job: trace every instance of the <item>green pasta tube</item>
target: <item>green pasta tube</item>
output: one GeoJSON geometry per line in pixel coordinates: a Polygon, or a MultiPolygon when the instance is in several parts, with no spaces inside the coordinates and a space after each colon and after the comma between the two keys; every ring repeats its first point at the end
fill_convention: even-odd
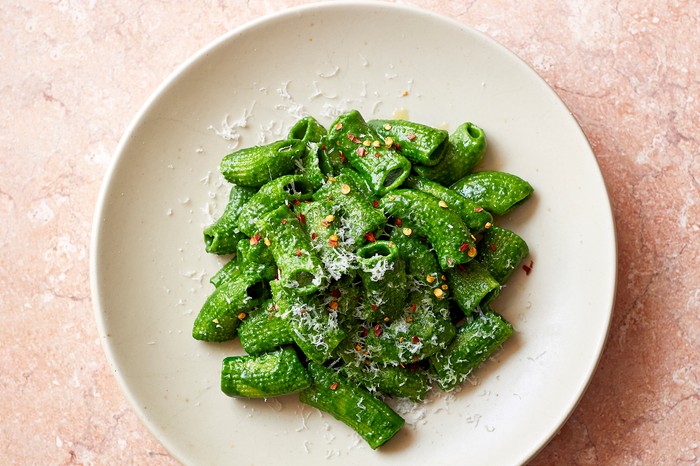
{"type": "Polygon", "coordinates": [[[254,236],[252,239],[247,238],[240,240],[237,246],[237,259],[240,263],[241,270],[248,270],[260,274],[263,279],[267,281],[273,280],[277,276],[278,267],[270,250],[263,241],[257,241],[254,236]]]}
{"type": "Polygon", "coordinates": [[[295,343],[310,360],[322,363],[329,359],[333,352],[346,336],[346,332],[339,326],[339,314],[329,306],[324,306],[317,298],[310,296],[297,296],[287,289],[278,281],[272,281],[270,285],[272,290],[274,302],[278,307],[278,314],[289,322],[291,336],[295,343]]]}
{"type": "Polygon", "coordinates": [[[313,195],[313,199],[331,202],[339,206],[341,210],[341,218],[342,228],[338,233],[346,244],[358,246],[363,243],[366,234],[376,232],[386,224],[386,218],[383,212],[379,209],[374,208],[370,200],[362,195],[361,191],[351,177],[346,174],[341,174],[335,178],[335,181],[327,183],[313,195]]]}
{"type": "MultiPolygon", "coordinates": [[[[435,254],[427,244],[415,235],[406,235],[401,227],[407,228],[412,231],[416,228],[408,222],[402,220],[402,225],[392,230],[390,234],[390,240],[398,249],[400,255],[406,264],[406,274],[409,285],[413,288],[419,288],[424,287],[439,288],[442,275],[438,260],[435,254]]],[[[447,291],[443,289],[445,296],[447,291]]]]}
{"type": "Polygon", "coordinates": [[[341,322],[346,330],[351,327],[355,326],[355,314],[357,309],[360,304],[362,293],[362,287],[354,275],[345,275],[339,280],[330,284],[328,294],[325,298],[324,304],[330,308],[336,310],[340,317],[341,322]]]}
{"type": "Polygon", "coordinates": [[[268,398],[296,392],[306,389],[311,386],[312,380],[309,374],[299,360],[294,350],[290,348],[283,348],[276,351],[254,356],[234,356],[225,358],[222,364],[221,379],[221,390],[227,395],[233,397],[260,398],[268,398]]]}
{"type": "Polygon", "coordinates": [[[327,136],[327,153],[342,155],[341,160],[346,159],[366,180],[376,194],[381,195],[397,188],[410,173],[411,163],[396,150],[394,145],[389,145],[371,130],[359,112],[354,110],[340,116],[332,123],[327,136]]]}
{"type": "Polygon", "coordinates": [[[500,284],[505,284],[508,280],[514,271],[529,254],[529,249],[527,243],[518,235],[510,230],[493,225],[485,234],[481,242],[479,243],[477,259],[500,284]]]}
{"type": "Polygon", "coordinates": [[[450,391],[466,379],[469,374],[494,354],[513,333],[513,326],[497,314],[489,311],[479,315],[459,329],[456,339],[443,351],[430,357],[431,368],[435,372],[437,385],[444,391],[450,391]]]}
{"type": "Polygon", "coordinates": [[[421,402],[435,384],[444,391],[454,389],[493,354],[514,332],[512,325],[488,307],[529,252],[526,242],[513,231],[494,225],[494,217],[509,212],[533,194],[532,185],[514,175],[490,171],[474,172],[486,152],[485,131],[471,123],[463,123],[453,132],[401,120],[365,120],[356,109],[341,115],[327,128],[310,116],[299,119],[289,130],[285,140],[240,150],[222,157],[221,173],[233,185],[223,214],[203,230],[206,252],[233,255],[210,279],[214,290],[204,303],[193,324],[192,335],[197,340],[221,342],[238,336],[246,355],[224,358],[221,373],[221,391],[232,397],[271,397],[299,391],[300,401],[328,412],[351,427],[375,449],[393,437],[405,421],[382,401],[386,396],[421,402]]]}
{"type": "Polygon", "coordinates": [[[234,252],[237,242],[242,236],[237,226],[237,220],[242,206],[255,194],[256,190],[253,188],[244,187],[233,184],[230,191],[229,198],[226,208],[221,216],[211,225],[204,229],[204,234],[205,248],[208,253],[221,254],[230,254],[234,252]]]}
{"type": "Polygon", "coordinates": [[[459,126],[449,137],[448,144],[443,157],[437,165],[431,166],[414,165],[414,171],[419,175],[444,185],[449,185],[473,171],[482,161],[486,148],[486,138],[483,130],[474,124],[468,122],[459,126]]]}
{"type": "Polygon", "coordinates": [[[319,150],[326,133],[326,129],[314,118],[310,116],[306,116],[298,121],[290,130],[288,135],[288,139],[298,139],[303,141],[306,146],[303,157],[297,163],[299,168],[298,173],[306,177],[316,190],[322,185],[325,179],[325,174],[330,172],[331,168],[322,166],[319,156],[323,151],[319,150]]]}
{"type": "Polygon", "coordinates": [[[462,265],[446,271],[453,297],[465,315],[469,316],[478,306],[487,304],[497,297],[500,292],[500,288],[501,284],[494,278],[482,264],[475,260],[463,265],[462,265]]]}
{"type": "Polygon", "coordinates": [[[402,315],[392,321],[384,323],[378,323],[371,327],[367,327],[367,333],[364,337],[364,345],[361,341],[356,343],[355,350],[360,344],[360,352],[367,355],[372,361],[382,364],[407,364],[420,361],[443,349],[454,338],[456,330],[450,319],[447,300],[438,298],[428,290],[412,291],[409,296],[402,315]]]}
{"type": "Polygon", "coordinates": [[[311,245],[319,256],[329,277],[336,280],[351,272],[355,265],[355,255],[349,250],[347,242],[341,236],[341,221],[338,207],[332,203],[326,201],[318,202],[302,203],[297,209],[304,221],[306,231],[311,240],[311,245]]]}
{"type": "Polygon", "coordinates": [[[240,273],[245,269],[242,269],[239,262],[236,257],[225,263],[210,279],[210,283],[215,287],[219,287],[223,283],[240,275],[240,273]]]}
{"type": "Polygon", "coordinates": [[[430,166],[436,165],[442,158],[448,144],[448,132],[444,130],[435,128],[421,124],[402,120],[369,120],[368,124],[383,141],[390,137],[401,154],[413,163],[430,166]]]}
{"type": "Polygon", "coordinates": [[[443,202],[440,205],[444,208],[454,210],[462,219],[472,233],[477,233],[482,231],[493,222],[493,218],[491,214],[481,206],[452,190],[426,178],[415,176],[409,176],[404,183],[402,187],[414,189],[422,191],[432,195],[443,202]]]}
{"type": "Polygon", "coordinates": [[[292,172],[295,165],[295,160],[300,159],[304,154],[306,143],[297,139],[280,140],[264,146],[256,146],[239,150],[224,157],[220,166],[221,173],[229,182],[248,187],[260,187],[274,179],[292,172]]]}
{"type": "Polygon", "coordinates": [[[482,171],[465,176],[454,183],[450,188],[466,198],[480,205],[485,209],[496,215],[503,215],[511,211],[528,199],[533,192],[532,186],[526,181],[514,175],[502,172],[492,171],[482,171]]]}
{"type": "Polygon", "coordinates": [[[387,318],[391,319],[397,316],[402,310],[406,297],[407,287],[404,262],[399,254],[397,247],[388,241],[377,241],[366,245],[357,251],[358,261],[358,274],[361,279],[364,292],[361,306],[358,310],[359,316],[362,320],[376,322],[387,318]]]}
{"type": "MultiPolygon", "coordinates": [[[[428,299],[428,305],[432,306],[442,314],[446,312],[445,302],[449,299],[452,291],[447,282],[447,277],[443,274],[436,256],[429,245],[414,235],[406,236],[400,228],[396,228],[391,232],[390,239],[398,248],[402,257],[406,262],[406,277],[411,291],[416,293],[413,295],[414,303],[428,299]],[[425,296],[420,299],[420,292],[425,296]]],[[[403,226],[413,230],[412,225],[404,221],[403,226]]]]}
{"type": "Polygon", "coordinates": [[[415,365],[404,366],[398,365],[382,365],[372,364],[368,365],[364,363],[360,365],[346,364],[342,366],[341,371],[351,380],[359,384],[371,392],[379,392],[396,398],[406,398],[415,402],[421,401],[430,389],[430,381],[427,371],[415,365]]]}
{"type": "Polygon", "coordinates": [[[277,272],[277,267],[269,250],[263,242],[251,241],[248,237],[238,241],[236,248],[236,257],[225,264],[210,280],[210,281],[216,288],[226,281],[236,277],[245,272],[257,273],[266,281],[273,280],[277,272]]]}
{"type": "Polygon", "coordinates": [[[301,140],[305,143],[313,142],[314,143],[320,144],[327,132],[325,128],[312,116],[305,116],[296,122],[289,131],[288,139],[294,139],[301,140]]]}
{"type": "Polygon", "coordinates": [[[279,271],[279,280],[283,286],[294,289],[295,293],[302,295],[312,293],[325,284],[327,278],[320,259],[311,244],[311,240],[301,226],[299,218],[287,207],[283,205],[263,216],[256,224],[259,232],[251,238],[251,242],[262,242],[269,247],[279,271]]]}
{"type": "Polygon", "coordinates": [[[329,413],[339,420],[352,428],[374,449],[385,443],[399,431],[405,422],[401,417],[382,401],[375,397],[371,393],[351,382],[343,375],[337,371],[312,362],[307,366],[313,380],[312,386],[300,392],[300,401],[329,413]]]}
{"type": "Polygon", "coordinates": [[[265,185],[247,202],[242,206],[240,214],[237,221],[239,229],[247,235],[252,236],[257,232],[255,224],[260,217],[286,203],[295,203],[298,201],[309,199],[314,191],[313,186],[303,177],[299,175],[286,175],[271,181],[265,185]]]}
{"type": "Polygon", "coordinates": [[[256,273],[242,273],[236,277],[224,282],[208,297],[194,322],[192,334],[195,339],[204,341],[219,342],[230,340],[234,338],[241,319],[245,317],[250,310],[258,306],[263,302],[266,292],[262,278],[256,273]]]}
{"type": "Polygon", "coordinates": [[[281,316],[277,305],[272,301],[268,301],[258,309],[251,312],[247,317],[243,319],[238,329],[238,335],[242,346],[247,353],[253,355],[275,350],[276,348],[286,345],[294,343],[291,332],[289,321],[281,316]]]}
{"type": "Polygon", "coordinates": [[[309,142],[307,145],[306,153],[298,165],[297,173],[305,177],[313,187],[315,189],[319,188],[326,182],[326,176],[322,170],[320,164],[319,155],[321,152],[319,145],[313,142],[309,142]]]}
{"type": "Polygon", "coordinates": [[[421,191],[406,189],[401,189],[384,196],[381,200],[381,204],[385,211],[397,219],[407,220],[415,226],[415,233],[410,227],[401,227],[404,233],[409,236],[413,234],[424,235],[435,249],[441,268],[445,270],[456,265],[470,261],[476,254],[475,243],[470,231],[461,218],[456,212],[441,207],[438,199],[431,195],[421,191]]]}
{"type": "Polygon", "coordinates": [[[364,177],[359,173],[351,166],[345,165],[340,171],[339,176],[343,176],[351,178],[354,184],[362,197],[369,201],[375,200],[375,195],[370,185],[364,177]]]}
{"type": "Polygon", "coordinates": [[[274,258],[270,249],[263,241],[259,241],[254,238],[252,239],[246,238],[239,241],[236,248],[237,258],[242,264],[252,264],[275,265],[274,258]]]}

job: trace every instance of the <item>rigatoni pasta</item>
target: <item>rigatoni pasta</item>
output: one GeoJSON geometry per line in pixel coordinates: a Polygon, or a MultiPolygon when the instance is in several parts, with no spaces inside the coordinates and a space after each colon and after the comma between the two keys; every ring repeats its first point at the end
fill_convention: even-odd
{"type": "Polygon", "coordinates": [[[515,175],[490,171],[474,172],[484,156],[486,145],[485,131],[470,122],[460,125],[454,133],[413,122],[397,120],[368,120],[355,110],[342,114],[326,128],[310,115],[297,121],[283,141],[233,152],[222,159],[221,171],[232,184],[229,203],[220,218],[204,230],[205,251],[232,256],[210,280],[215,288],[194,322],[193,338],[217,343],[239,337],[246,354],[228,357],[222,365],[221,386],[225,394],[236,397],[267,397],[300,391],[300,401],[328,412],[357,431],[373,449],[383,444],[399,430],[405,421],[385,403],[387,396],[422,401],[434,385],[445,391],[453,389],[496,351],[514,332],[513,326],[491,308],[502,287],[530,252],[525,241],[514,232],[497,225],[500,216],[517,207],[533,194],[531,185],[515,175]]]}

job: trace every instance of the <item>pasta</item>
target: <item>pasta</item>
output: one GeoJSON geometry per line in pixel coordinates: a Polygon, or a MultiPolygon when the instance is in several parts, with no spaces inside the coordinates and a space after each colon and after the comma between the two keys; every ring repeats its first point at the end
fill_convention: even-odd
{"type": "Polygon", "coordinates": [[[198,340],[220,342],[239,337],[246,355],[228,357],[222,362],[221,390],[231,397],[268,397],[297,392],[302,402],[328,412],[355,430],[374,449],[390,440],[405,422],[385,401],[386,397],[405,398],[415,402],[423,400],[434,385],[445,392],[453,389],[498,350],[514,331],[513,326],[491,308],[501,289],[529,253],[527,243],[514,232],[495,224],[500,216],[515,209],[532,195],[533,186],[515,175],[491,171],[474,171],[484,156],[486,141],[483,129],[466,122],[453,133],[417,123],[397,120],[366,120],[355,110],[340,115],[327,129],[311,116],[298,120],[284,140],[233,152],[222,159],[221,172],[232,185],[228,203],[221,217],[203,231],[206,252],[233,256],[210,280],[214,288],[194,322],[192,336],[198,340]]]}

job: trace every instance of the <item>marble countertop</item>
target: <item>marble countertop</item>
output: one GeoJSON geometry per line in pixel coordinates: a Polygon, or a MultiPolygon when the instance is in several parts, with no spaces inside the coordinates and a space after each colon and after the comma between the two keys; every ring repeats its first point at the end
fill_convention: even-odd
{"type": "MultiPolygon", "coordinates": [[[[158,84],[188,57],[221,34],[252,19],[309,1],[211,2],[195,7],[188,2],[105,1],[30,1],[5,5],[1,10],[0,83],[0,295],[2,324],[0,331],[0,455],[4,464],[176,464],[137,418],[111,372],[99,340],[90,296],[89,275],[90,230],[98,191],[118,141],[127,124],[158,84]]],[[[530,464],[700,464],[700,72],[700,3],[691,0],[553,1],[414,0],[401,2],[435,11],[476,28],[514,51],[553,87],[580,123],[595,152],[610,193],[619,244],[619,284],[610,335],[595,376],[571,419],[530,464]]]]}

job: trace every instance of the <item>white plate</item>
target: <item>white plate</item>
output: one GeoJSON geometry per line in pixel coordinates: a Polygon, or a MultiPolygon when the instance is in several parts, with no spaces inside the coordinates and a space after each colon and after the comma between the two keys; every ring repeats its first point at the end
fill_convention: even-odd
{"type": "Polygon", "coordinates": [[[516,56],[470,28],[426,12],[380,3],[329,3],[294,9],[244,25],[204,49],[175,72],[143,107],[120,142],[101,192],[94,224],[91,265],[94,306],[105,350],[119,382],[143,421],[174,456],[186,464],[317,464],[332,456],[334,464],[509,464],[522,463],[536,453],[565,421],[586,388],[604,344],[610,318],[616,280],[616,251],[612,217],[602,177],[590,148],[578,125],[554,92],[516,56]],[[534,198],[501,223],[518,231],[530,244],[534,266],[530,276],[519,270],[494,305],[517,328],[517,335],[459,393],[435,399],[406,415],[408,424],[389,444],[373,452],[346,426],[298,402],[296,395],[269,401],[244,401],[227,398],[218,390],[220,362],[226,355],[242,352],[236,343],[210,344],[194,341],[189,334],[198,309],[212,289],[208,281],[223,259],[204,253],[201,229],[225,206],[226,190],[218,173],[218,163],[236,142],[241,147],[279,138],[291,126],[297,113],[308,113],[328,124],[334,111],[358,108],[366,117],[390,117],[398,113],[413,120],[452,129],[469,119],[485,129],[489,142],[487,167],[515,173],[530,181],[537,191],[534,198]],[[228,114],[237,142],[221,138],[222,119],[228,114]]]}

